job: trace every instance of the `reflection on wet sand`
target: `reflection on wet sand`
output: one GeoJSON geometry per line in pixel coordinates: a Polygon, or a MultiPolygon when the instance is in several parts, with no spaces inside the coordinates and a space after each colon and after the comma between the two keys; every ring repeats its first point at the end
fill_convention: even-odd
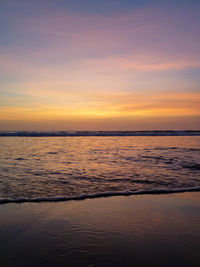
{"type": "Polygon", "coordinates": [[[3,266],[121,266],[199,266],[200,234],[199,228],[200,220],[200,196],[198,192],[167,195],[158,195],[119,197],[115,197],[77,201],[53,203],[32,203],[0,205],[1,216],[0,221],[0,231],[1,237],[0,246],[2,253],[0,257],[3,266]]]}

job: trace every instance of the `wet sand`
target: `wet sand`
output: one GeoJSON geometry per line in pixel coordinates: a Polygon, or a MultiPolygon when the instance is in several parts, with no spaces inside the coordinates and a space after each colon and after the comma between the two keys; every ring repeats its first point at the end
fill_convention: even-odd
{"type": "Polygon", "coordinates": [[[93,199],[88,199],[80,201],[72,201],[37,203],[6,204],[0,205],[0,263],[1,267],[14,266],[26,267],[34,266],[138,266],[200,266],[200,192],[185,193],[154,195],[123,196],[93,199]]]}

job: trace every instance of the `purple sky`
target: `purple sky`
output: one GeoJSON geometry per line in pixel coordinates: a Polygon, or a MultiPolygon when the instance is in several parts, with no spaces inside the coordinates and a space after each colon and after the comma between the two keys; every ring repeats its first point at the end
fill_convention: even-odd
{"type": "Polygon", "coordinates": [[[200,3],[196,1],[135,1],[131,0],[111,1],[66,1],[62,0],[54,1],[15,1],[7,0],[0,3],[0,110],[0,130],[137,130],[166,129],[198,129],[200,124],[200,22],[199,18],[200,8],[200,3]]]}

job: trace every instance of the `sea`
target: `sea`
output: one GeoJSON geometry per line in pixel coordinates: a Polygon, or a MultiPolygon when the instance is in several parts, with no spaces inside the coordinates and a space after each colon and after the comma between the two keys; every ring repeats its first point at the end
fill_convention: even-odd
{"type": "Polygon", "coordinates": [[[116,195],[149,194],[156,194],[191,191],[200,191],[200,131],[139,131],[141,132],[123,131],[112,132],[104,131],[81,131],[43,132],[5,132],[0,132],[0,203],[19,202],[57,201],[66,200],[105,197],[116,195]]]}

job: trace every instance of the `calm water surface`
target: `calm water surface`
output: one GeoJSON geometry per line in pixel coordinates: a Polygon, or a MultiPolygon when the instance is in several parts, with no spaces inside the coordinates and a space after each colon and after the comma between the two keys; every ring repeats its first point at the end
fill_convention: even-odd
{"type": "Polygon", "coordinates": [[[69,197],[108,192],[117,192],[147,190],[162,188],[166,189],[200,187],[200,136],[163,136],[159,137],[137,136],[128,137],[124,136],[118,137],[97,137],[0,137],[0,199],[37,198],[60,197],[58,196],[69,197]]]}

